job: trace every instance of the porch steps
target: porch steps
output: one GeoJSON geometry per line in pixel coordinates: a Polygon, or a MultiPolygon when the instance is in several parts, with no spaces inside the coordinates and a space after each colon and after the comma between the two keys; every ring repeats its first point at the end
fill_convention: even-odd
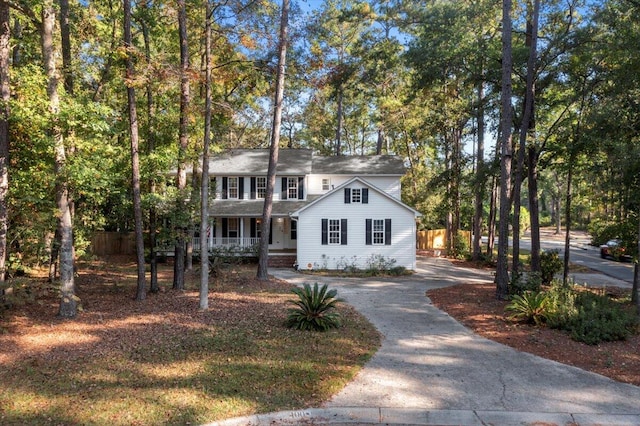
{"type": "Polygon", "coordinates": [[[297,258],[297,255],[270,255],[268,261],[268,266],[276,268],[292,268],[297,258]]]}

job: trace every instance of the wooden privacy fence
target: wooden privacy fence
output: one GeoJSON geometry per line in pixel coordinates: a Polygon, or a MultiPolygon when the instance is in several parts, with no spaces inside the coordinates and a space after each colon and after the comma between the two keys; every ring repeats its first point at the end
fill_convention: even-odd
{"type": "Polygon", "coordinates": [[[91,240],[90,250],[92,254],[97,256],[114,255],[132,255],[136,253],[135,237],[135,233],[131,232],[113,232],[101,231],[99,232],[95,232],[91,240]]]}
{"type": "MultiPolygon", "coordinates": [[[[426,230],[417,232],[417,249],[422,250],[446,250],[447,246],[447,236],[446,229],[437,229],[435,230],[426,230]]],[[[471,244],[471,231],[458,231],[460,237],[466,239],[469,243],[469,247],[471,244]]]]}

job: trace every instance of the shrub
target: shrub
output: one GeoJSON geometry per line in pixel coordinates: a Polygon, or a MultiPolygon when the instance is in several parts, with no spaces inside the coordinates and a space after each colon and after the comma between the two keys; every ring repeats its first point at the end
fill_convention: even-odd
{"type": "Polygon", "coordinates": [[[562,270],[563,264],[559,256],[559,251],[556,249],[552,250],[542,251],[540,254],[541,278],[542,284],[546,285],[551,283],[555,275],[562,270]]]}
{"type": "Polygon", "coordinates": [[[347,273],[356,273],[359,271],[358,264],[358,257],[354,255],[348,261],[343,255],[336,263],[336,269],[343,271],[347,273]]]}
{"type": "Polygon", "coordinates": [[[548,301],[547,296],[544,292],[535,292],[527,291],[520,295],[515,295],[510,303],[505,308],[505,310],[512,313],[508,318],[514,321],[519,321],[533,323],[540,325],[544,323],[546,316],[546,306],[548,301]]]}
{"type": "Polygon", "coordinates": [[[586,291],[577,294],[576,302],[577,313],[570,318],[565,327],[573,339],[590,345],[594,345],[604,341],[625,340],[634,330],[637,326],[638,322],[636,313],[630,309],[626,309],[618,303],[605,296],[586,291]]]}
{"type": "Polygon", "coordinates": [[[454,246],[453,244],[451,256],[457,259],[464,259],[469,256],[470,252],[470,247],[468,239],[464,232],[458,230],[457,236],[454,241],[454,246]]]}
{"type": "Polygon", "coordinates": [[[556,328],[560,329],[565,328],[570,320],[577,315],[576,301],[577,293],[573,288],[563,285],[561,281],[554,280],[550,289],[546,292],[548,299],[547,305],[546,320],[548,326],[552,328],[556,328]]]}
{"type": "Polygon", "coordinates": [[[513,277],[511,282],[510,289],[511,294],[517,295],[521,295],[527,292],[532,292],[536,293],[541,291],[541,286],[542,282],[541,278],[541,274],[537,272],[529,272],[531,273],[521,274],[516,277],[513,277]]]}
{"type": "Polygon", "coordinates": [[[396,259],[389,259],[384,256],[380,254],[372,254],[366,259],[367,267],[367,272],[373,275],[377,275],[382,272],[391,270],[394,266],[396,262],[396,259]]]}
{"type": "Polygon", "coordinates": [[[295,288],[291,291],[298,296],[298,300],[290,300],[289,302],[297,306],[288,310],[288,315],[286,323],[288,327],[303,330],[308,330],[325,331],[332,328],[338,328],[341,324],[340,314],[334,311],[336,304],[343,300],[336,298],[337,290],[328,290],[328,286],[324,284],[320,288],[316,282],[313,287],[305,283],[303,288],[295,288]]]}
{"type": "Polygon", "coordinates": [[[388,270],[389,275],[396,276],[398,276],[407,275],[408,273],[407,269],[403,266],[395,266],[388,270]]]}

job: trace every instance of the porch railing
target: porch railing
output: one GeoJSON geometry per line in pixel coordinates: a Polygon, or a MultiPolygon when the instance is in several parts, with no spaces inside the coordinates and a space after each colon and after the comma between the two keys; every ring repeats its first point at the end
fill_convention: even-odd
{"type": "MultiPolygon", "coordinates": [[[[241,249],[254,247],[258,245],[261,239],[256,237],[242,238],[218,238],[216,237],[209,241],[208,249],[223,248],[239,248],[241,249]]],[[[200,251],[201,247],[201,237],[193,237],[193,247],[194,251],[200,251]]]]}

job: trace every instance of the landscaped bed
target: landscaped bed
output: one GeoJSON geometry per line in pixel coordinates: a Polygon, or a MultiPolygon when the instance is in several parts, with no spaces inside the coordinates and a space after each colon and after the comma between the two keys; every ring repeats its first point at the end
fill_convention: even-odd
{"type": "MultiPolygon", "coordinates": [[[[486,283],[484,284],[463,284],[429,291],[427,295],[435,305],[478,334],[516,349],[606,376],[618,381],[640,386],[640,334],[635,334],[623,341],[603,342],[597,345],[589,345],[572,340],[566,332],[544,326],[514,322],[507,319],[508,315],[504,310],[509,302],[496,300],[496,284],[486,283]]],[[[609,290],[619,296],[625,292],[616,288],[609,290]]]]}
{"type": "Polygon", "coordinates": [[[27,302],[0,313],[0,424],[149,424],[196,424],[255,413],[315,406],[328,399],[352,378],[380,344],[380,336],[370,323],[346,304],[339,304],[343,327],[323,333],[299,331],[285,327],[289,299],[294,298],[289,284],[275,280],[264,283],[255,280],[256,265],[245,265],[221,271],[211,282],[210,311],[198,311],[198,273],[188,274],[187,291],[171,291],[171,265],[162,265],[160,271],[161,293],[148,295],[146,301],[134,302],[136,276],[134,263],[93,262],[81,265],[76,282],[83,309],[73,321],[56,318],[58,299],[56,291],[41,278],[31,282],[27,302]]]}

